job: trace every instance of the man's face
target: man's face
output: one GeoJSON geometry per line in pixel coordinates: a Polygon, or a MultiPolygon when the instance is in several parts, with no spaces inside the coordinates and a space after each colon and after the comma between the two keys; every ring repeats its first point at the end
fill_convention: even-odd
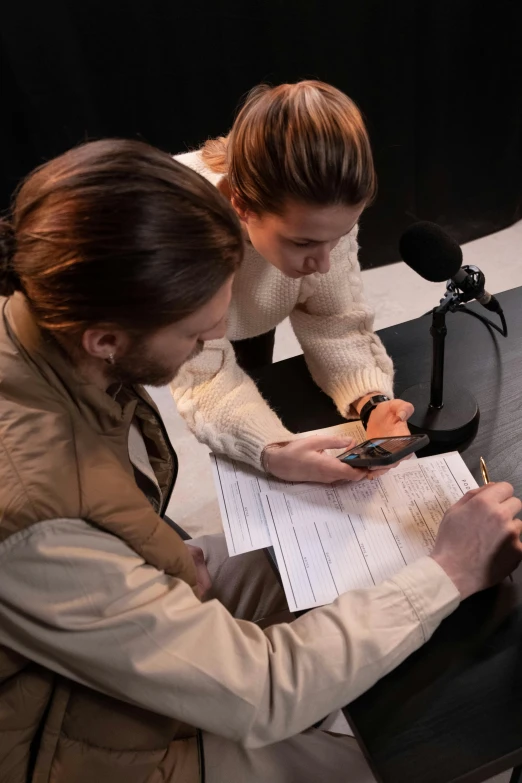
{"type": "Polygon", "coordinates": [[[161,328],[153,334],[132,342],[123,355],[118,358],[110,368],[111,381],[126,384],[140,384],[154,386],[162,386],[171,382],[184,362],[196,355],[202,350],[204,341],[222,338],[226,333],[226,317],[231,298],[233,277],[231,277],[212,299],[193,314],[174,324],[161,328]]]}

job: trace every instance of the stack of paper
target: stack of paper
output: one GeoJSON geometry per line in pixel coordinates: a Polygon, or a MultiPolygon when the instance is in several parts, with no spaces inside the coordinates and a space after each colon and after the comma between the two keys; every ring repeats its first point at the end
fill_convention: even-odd
{"type": "MultiPolygon", "coordinates": [[[[291,484],[268,477],[243,464],[227,458],[212,455],[220,505],[228,548],[231,555],[273,545],[289,606],[293,611],[331,603],[343,592],[376,584],[398,572],[404,565],[430,553],[444,512],[466,492],[477,485],[459,454],[454,452],[433,457],[406,460],[378,479],[327,485],[303,483],[291,484]]],[[[358,441],[365,438],[359,424],[358,441]]]]}

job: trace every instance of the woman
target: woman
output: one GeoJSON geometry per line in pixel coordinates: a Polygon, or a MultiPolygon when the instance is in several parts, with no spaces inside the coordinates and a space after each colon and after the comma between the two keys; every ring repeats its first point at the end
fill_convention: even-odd
{"type": "Polygon", "coordinates": [[[360,112],[348,97],[330,85],[315,81],[304,81],[272,88],[263,85],[251,91],[228,137],[208,141],[201,150],[178,156],[178,160],[208,178],[231,203],[241,220],[247,245],[244,263],[235,278],[227,338],[206,344],[200,355],[184,367],[172,386],[177,406],[197,438],[215,451],[229,454],[284,479],[327,481],[364,478],[365,472],[348,467],[321,450],[339,445],[338,439],[318,437],[295,441],[259,393],[246,371],[271,360],[274,328],[289,315],[314,380],[334,400],[343,417],[361,416],[370,437],[409,433],[406,423],[414,408],[408,403],[393,399],[393,364],[373,330],[373,313],[364,299],[357,255],[357,221],[376,194],[376,180],[369,140],[360,112]]]}

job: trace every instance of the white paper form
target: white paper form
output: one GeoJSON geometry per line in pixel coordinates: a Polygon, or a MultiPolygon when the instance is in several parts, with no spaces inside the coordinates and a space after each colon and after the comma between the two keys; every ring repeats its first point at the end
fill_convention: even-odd
{"type": "Polygon", "coordinates": [[[430,553],[444,512],[466,492],[478,485],[457,452],[402,462],[398,467],[376,480],[325,486],[315,486],[297,494],[280,491],[267,492],[263,498],[270,533],[290,609],[294,611],[330,603],[344,592],[377,584],[396,573],[407,564],[430,553]]]}
{"type": "MultiPolygon", "coordinates": [[[[316,484],[286,482],[270,477],[239,461],[218,455],[211,454],[214,477],[228,550],[231,556],[261,548],[268,547],[272,543],[262,503],[261,496],[267,492],[281,489],[289,493],[305,491],[316,484]]],[[[359,443],[366,439],[365,430],[359,420],[320,430],[301,434],[295,437],[300,438],[315,434],[334,435],[345,435],[353,438],[359,443]]]]}

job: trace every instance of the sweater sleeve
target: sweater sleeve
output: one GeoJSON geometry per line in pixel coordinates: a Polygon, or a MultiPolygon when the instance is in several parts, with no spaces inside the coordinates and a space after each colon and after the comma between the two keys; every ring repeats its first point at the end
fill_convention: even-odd
{"type": "Polygon", "coordinates": [[[374,313],[364,298],[362,281],[357,255],[357,227],[352,232],[341,240],[331,255],[331,269],[326,275],[314,276],[315,285],[307,297],[308,280],[304,279],[300,301],[290,317],[293,328],[302,347],[308,367],[315,381],[335,402],[341,414],[346,417],[353,402],[371,392],[380,392],[393,397],[393,365],[381,341],[373,330],[374,313]]]}
{"type": "Polygon", "coordinates": [[[266,445],[291,439],[293,435],[284,426],[263,398],[252,380],[237,364],[232,344],[226,338],[207,342],[202,352],[192,360],[184,364],[170,386],[179,411],[198,440],[206,444],[214,451],[239,460],[260,468],[261,454],[266,445]]]}

